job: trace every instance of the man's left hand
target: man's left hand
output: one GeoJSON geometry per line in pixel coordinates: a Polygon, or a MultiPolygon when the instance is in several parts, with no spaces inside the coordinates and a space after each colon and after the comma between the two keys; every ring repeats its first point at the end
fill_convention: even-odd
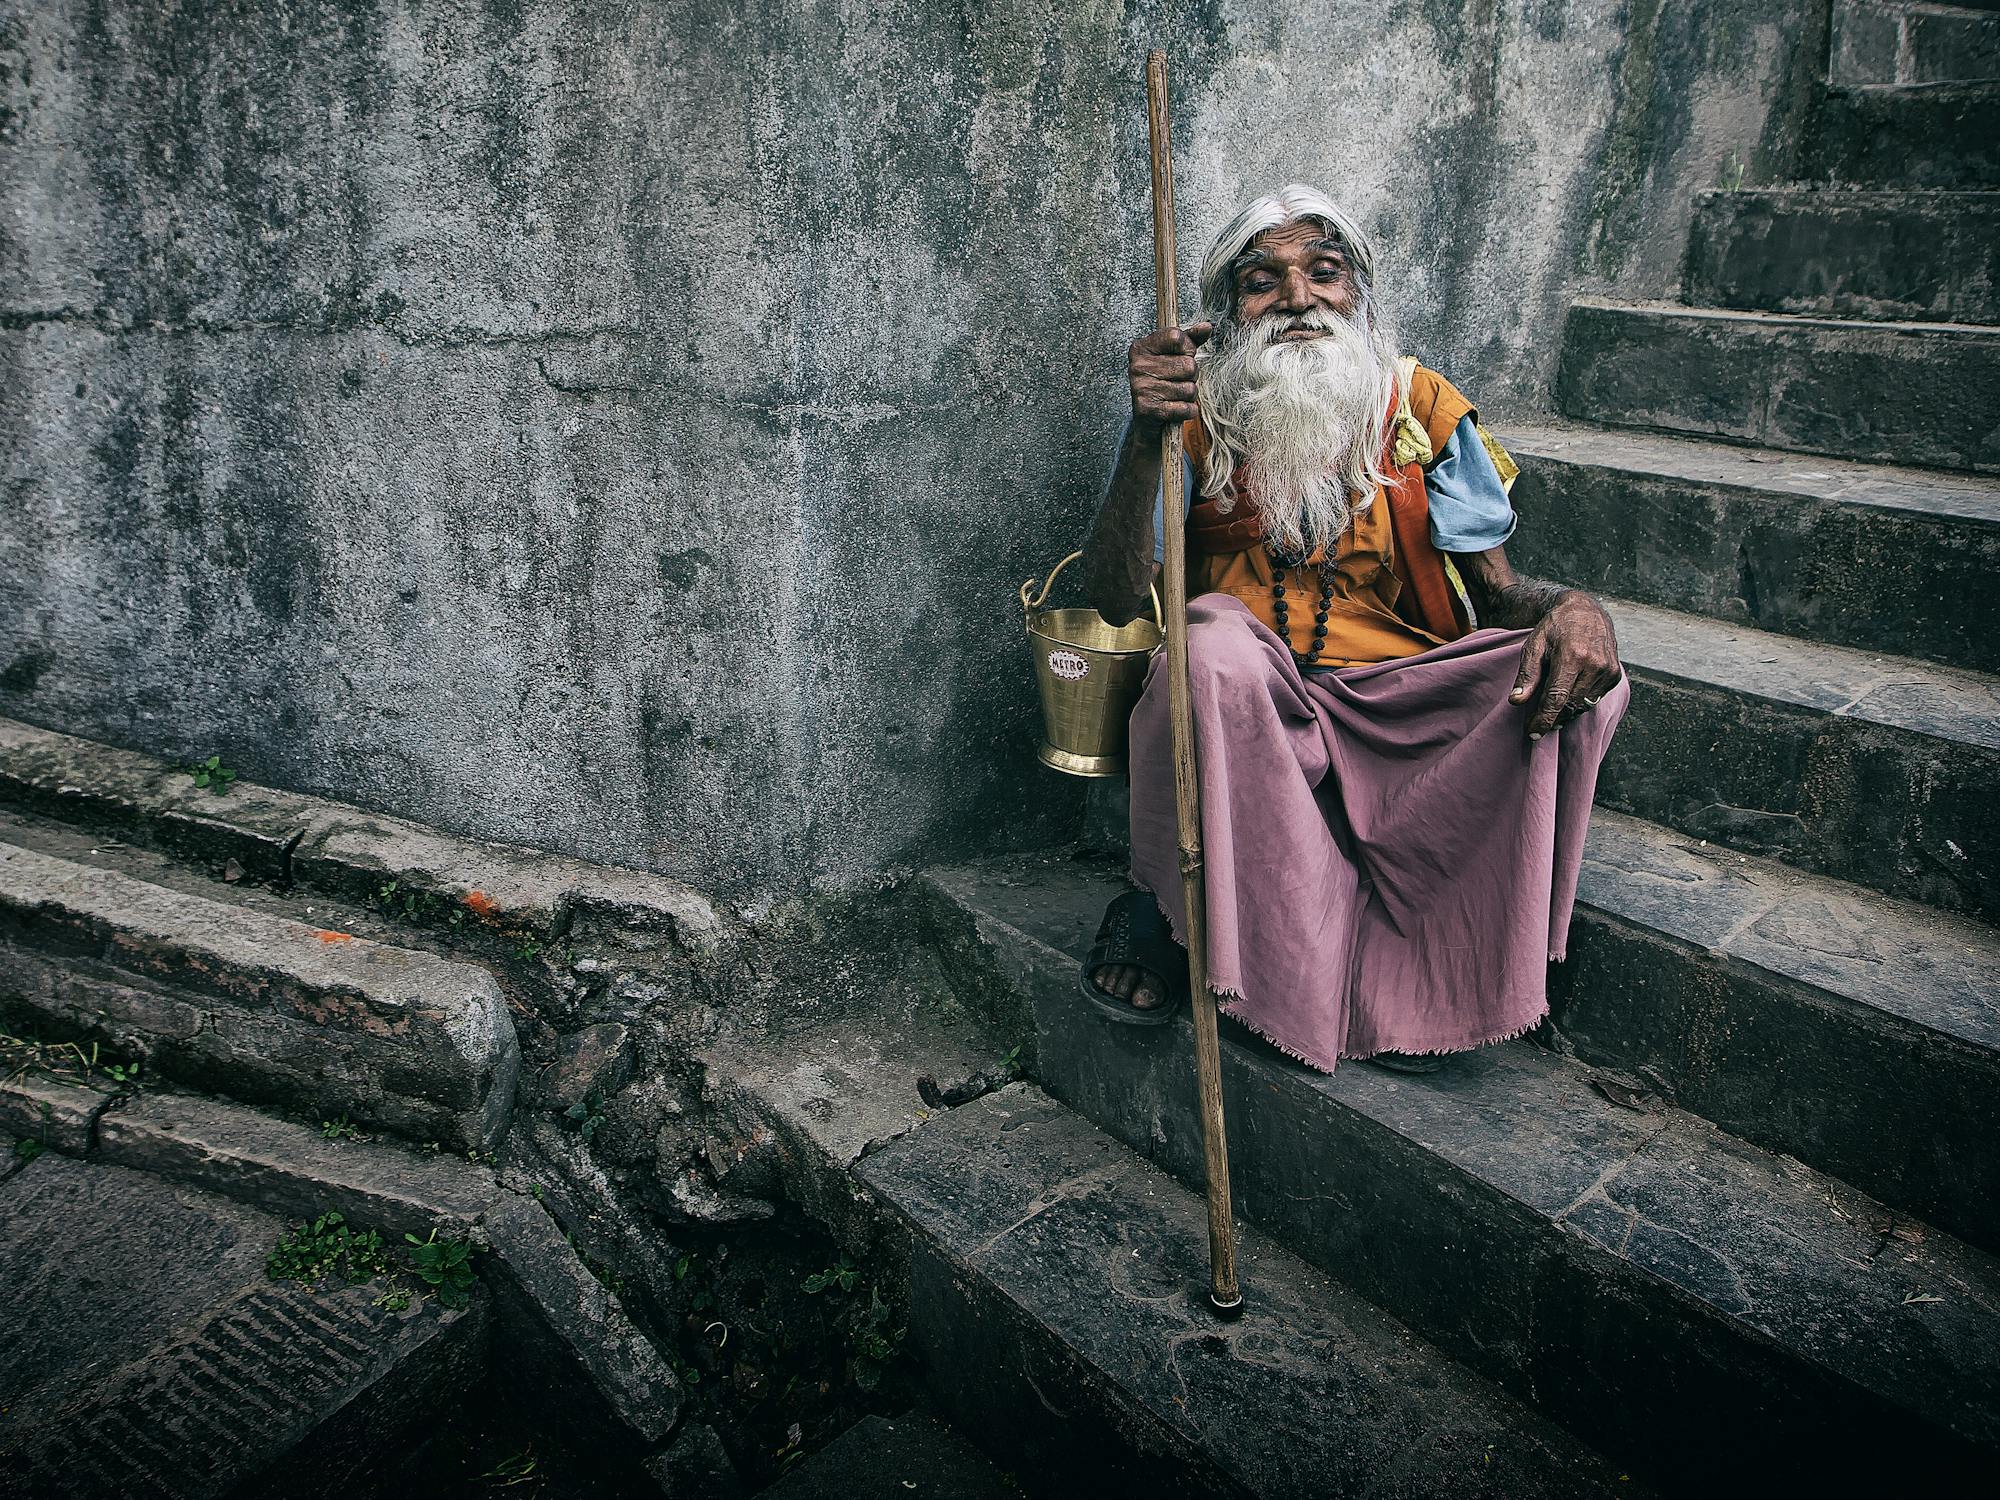
{"type": "Polygon", "coordinates": [[[1525,643],[1516,683],[1509,696],[1512,703],[1532,702],[1528,723],[1529,739],[1534,740],[1592,708],[1622,677],[1613,627],[1608,615],[1595,601],[1579,591],[1564,592],[1531,631],[1525,643]]]}

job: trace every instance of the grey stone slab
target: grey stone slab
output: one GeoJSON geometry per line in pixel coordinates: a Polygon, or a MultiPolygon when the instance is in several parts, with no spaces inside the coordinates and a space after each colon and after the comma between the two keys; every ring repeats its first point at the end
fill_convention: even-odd
{"type": "Polygon", "coordinates": [[[2000,87],[1990,82],[1946,83],[1889,87],[1830,88],[1820,102],[1802,145],[1797,171],[1801,177],[1865,186],[1986,190],[2000,187],[2000,87]]]}
{"type": "Polygon", "coordinates": [[[1833,42],[1829,74],[1832,84],[1852,88],[2000,80],[2000,15],[1978,5],[1916,3],[1912,0],[1842,0],[1832,8],[1833,42]]]}
{"type": "Polygon", "coordinates": [[[367,899],[387,880],[467,906],[483,927],[548,933],[569,930],[579,921],[664,933],[693,953],[712,954],[726,939],[722,923],[706,899],[675,880],[518,846],[468,838],[324,798],[259,786],[240,778],[220,795],[194,788],[191,778],[160,758],[0,718],[0,801],[97,830],[215,869],[235,859],[249,875],[280,884],[300,882],[342,895],[367,899]]]}
{"type": "Polygon", "coordinates": [[[46,1147],[79,1156],[88,1153],[93,1145],[97,1121],[113,1096],[107,1091],[57,1078],[25,1074],[0,1078],[0,1128],[41,1142],[46,1147]]]}
{"type": "Polygon", "coordinates": [[[1586,1494],[1615,1492],[1618,1477],[1567,1435],[1514,1403],[1247,1227],[1240,1240],[1247,1306],[1239,1322],[1218,1322],[1206,1308],[1206,1216],[1199,1200],[1037,1091],[1016,1085],[956,1111],[865,1161],[860,1176],[907,1221],[921,1248],[912,1280],[912,1341],[920,1341],[934,1396],[988,1448],[1078,1484],[1155,1485],[1164,1493],[1257,1495],[1586,1494]]]}
{"type": "MultiPolygon", "coordinates": [[[[1834,1441],[1833,1411],[1879,1423],[1883,1404],[1935,1398],[1931,1419],[1966,1428],[1991,1381],[1993,1261],[1791,1159],[1757,1150],[1684,1113],[1628,1110],[1597,1092],[1591,1071],[1518,1042],[1470,1055],[1419,1081],[1348,1065],[1331,1079],[1302,1068],[1224,1023],[1238,1208],[1480,1368],[1548,1393],[1553,1413],[1649,1451],[1652,1440],[1630,1413],[1677,1411],[1716,1439],[1699,1458],[1668,1449],[1647,1461],[1690,1474],[1705,1464],[1819,1462],[1813,1444],[1834,1441]],[[1856,1391],[1843,1348],[1877,1345],[1928,1380],[1856,1391]],[[1645,1214],[1608,1189],[1638,1163],[1671,1162],[1671,1190],[1648,1182],[1645,1214]],[[1950,1294],[1962,1302],[1942,1342],[1906,1313],[1950,1294]],[[1644,1361],[1617,1337],[1557,1336],[1570,1318],[1644,1342],[1644,1361]],[[1788,1266],[1744,1295],[1745,1259],[1788,1266]],[[1800,1394],[1772,1404],[1773,1360],[1800,1394]],[[1570,1232],[1587,1237],[1595,1262],[1566,1250],[1570,1232]],[[1906,1259],[1911,1242],[1933,1258],[1906,1259]]],[[[1948,1198],[1973,1230],[1993,1229],[1995,1108],[1991,931],[1600,812],[1591,835],[1569,962],[1551,970],[1561,1023],[1596,1060],[1647,1075],[1738,1129],[1821,1151],[1827,1166],[1873,1176],[1924,1208],[1948,1198]],[[1852,923],[1876,935],[1868,949],[1853,944],[1852,923]]],[[[1034,996],[1044,1026],[1041,1079],[1106,1128],[1194,1183],[1201,1168],[1185,1022],[1159,1037],[1101,1024],[1075,995],[1073,969],[1034,996]]],[[[1016,938],[1075,960],[1108,885],[1069,891],[1070,912],[1016,938]]],[[[954,870],[948,882],[970,899],[1033,911],[1016,893],[1033,860],[954,870]]],[[[1893,1474],[1888,1441],[1867,1460],[1893,1474]]]]}
{"type": "Polygon", "coordinates": [[[1632,705],[1599,775],[1597,801],[1704,838],[1953,911],[1985,916],[2000,913],[2000,810],[1989,790],[2000,775],[2000,703],[1992,676],[1785,637],[1644,606],[1608,601],[1633,686],[1632,705]]]}
{"type": "Polygon", "coordinates": [[[1876,466],[1612,429],[1545,427],[1507,430],[1504,439],[1524,468],[1511,494],[1520,522],[1507,552],[1523,572],[1645,604],[1745,624],[1770,632],[1989,671],[2000,666],[2000,634],[1992,628],[1989,580],[2000,566],[2000,486],[1989,480],[1876,466]]]}
{"type": "Polygon", "coordinates": [[[769,1500],[1016,1500],[1023,1492],[953,1430],[914,1410],[894,1419],[867,1416],[759,1494],[769,1500]]]}
{"type": "Polygon", "coordinates": [[[462,1396],[484,1354],[480,1311],[444,1312],[428,1302],[401,1314],[377,1306],[379,1286],[322,1285],[317,1291],[266,1277],[263,1263],[285,1226],[277,1220],[218,1197],[116,1167],[43,1156],[8,1185],[9,1212],[0,1223],[0,1263],[11,1289],[0,1345],[0,1455],[10,1471],[9,1493],[30,1500],[139,1493],[194,1499],[238,1492],[278,1466],[290,1467],[289,1493],[331,1495],[462,1396]]]}
{"type": "Polygon", "coordinates": [[[1648,1078],[1682,1104],[1737,1135],[1803,1160],[1987,1249],[2000,1248],[2000,948],[1993,929],[1598,809],[1587,844],[1567,962],[1551,970],[1551,1000],[1564,1037],[1583,1057],[1648,1078]]]}
{"type": "Polygon", "coordinates": [[[1634,668],[1700,682],[1737,693],[1782,702],[1989,751],[2000,750],[2000,677],[1858,650],[1815,643],[1620,600],[1606,600],[1618,633],[1621,654],[1634,668]]]}
{"type": "Polygon", "coordinates": [[[264,1282],[264,1261],[284,1230],[282,1221],[252,1209],[136,1173],[49,1153],[41,1154],[6,1185],[6,1210],[0,1213],[0,1273],[10,1291],[0,1311],[0,1448],[18,1453],[40,1424],[75,1396],[83,1396],[145,1350],[170,1342],[217,1302],[240,1296],[264,1282]]]}
{"type": "Polygon", "coordinates": [[[1908,5],[1879,3],[1875,0],[1840,0],[1831,7],[1832,30],[1829,69],[1830,82],[1844,86],[1897,83],[1900,79],[1898,66],[1908,5]]]}
{"type": "Polygon", "coordinates": [[[1905,25],[1905,67],[1898,83],[1924,84],[2000,81],[2000,17],[1988,12],[1944,5],[1913,5],[1905,25]]]}
{"type": "Polygon", "coordinates": [[[1593,817],[1578,889],[1578,900],[1696,947],[1735,959],[1980,1049],[2000,1049],[2000,940],[1987,925],[1951,918],[1931,909],[1687,838],[1653,824],[1600,809],[1593,817]]]}
{"type": "Polygon", "coordinates": [[[737,1136],[716,1153],[725,1163],[740,1152],[758,1155],[775,1142],[785,1198],[817,1215],[839,1234],[866,1235],[868,1227],[854,1209],[850,1170],[863,1156],[948,1110],[951,1105],[1006,1083],[1005,1048],[971,1017],[938,997],[885,991],[845,996],[835,1005],[806,990],[785,1013],[770,1015],[754,1026],[726,1026],[700,1053],[709,1101],[737,1136]]]}
{"type": "Polygon", "coordinates": [[[741,1500],[746,1489],[716,1431],[702,1423],[687,1424],[664,1449],[644,1461],[644,1470],[655,1481],[666,1500],[741,1500]]]}
{"type": "Polygon", "coordinates": [[[1556,393],[1558,407],[1571,418],[1856,459],[1944,468],[2000,472],[2000,330],[1969,324],[1869,323],[1584,298],[1573,301],[1566,323],[1556,393]]]}
{"type": "Polygon", "coordinates": [[[677,1379],[661,1355],[631,1321],[612,1292],[589,1271],[541,1203],[507,1193],[487,1213],[484,1228],[510,1279],[535,1309],[542,1328],[560,1344],[567,1366],[580,1370],[635,1440],[651,1448],[672,1434],[681,1414],[682,1394],[677,1379]]]}
{"type": "Polygon", "coordinates": [[[101,1120],[98,1133],[99,1158],[233,1198],[287,1218],[308,1219],[334,1209],[354,1223],[380,1227],[387,1233],[424,1235],[441,1224],[460,1234],[473,1230],[502,1195],[491,1169],[456,1156],[416,1153],[378,1142],[327,1138],[319,1128],[199,1096],[147,1089],[101,1120]]]}
{"type": "Polygon", "coordinates": [[[519,1059],[511,1019],[492,976],[477,967],[165,888],[14,845],[0,844],[0,965],[31,1007],[67,1025],[129,1032],[146,1041],[160,1072],[240,1098],[355,1119],[463,1150],[491,1145],[507,1122],[519,1059]]]}
{"type": "MultiPolygon", "coordinates": [[[[1234,1184],[1240,1211],[1447,1350],[1537,1401],[1543,1410],[1644,1471],[1682,1483],[1775,1474],[1909,1478],[1909,1457],[1937,1476],[1995,1462],[2000,1342],[2000,1267],[1979,1251],[1922,1228],[1883,1255],[1896,1216],[1804,1166],[1733,1139],[1689,1114],[1628,1109],[1596,1091],[1588,1070],[1519,1042],[1463,1055],[1433,1077],[1414,1079],[1346,1065],[1333,1077],[1313,1073],[1227,1026],[1224,1050],[1234,1184]],[[1844,1445],[1862,1423],[1872,1442],[1858,1455],[1844,1445]],[[1703,1431],[1698,1452],[1668,1434],[1703,1431]]],[[[1186,1020],[1151,1038],[1101,1024],[1080,1002],[1052,995],[1044,999],[1043,1082],[1095,1121],[1193,1184],[1201,1171],[1186,1020]]]]}
{"type": "MultiPolygon", "coordinates": [[[[1568,960],[1550,971],[1551,997],[1566,1038],[1593,1062],[1644,1075],[1686,1107],[1745,1139],[1794,1156],[1989,1249],[2000,1246],[2000,945],[1990,927],[1598,808],[1586,844],[1568,960]]],[[[1073,863],[1017,858],[926,873],[925,879],[974,910],[979,926],[1023,955],[995,968],[1055,999],[1069,995],[1098,914],[1125,883],[1116,877],[1072,878],[1073,863]]]]}
{"type": "Polygon", "coordinates": [[[1692,224],[1682,298],[1691,304],[1743,310],[1880,319],[1994,323],[2000,316],[2000,193],[1809,188],[1769,188],[1701,194],[1692,224]]]}

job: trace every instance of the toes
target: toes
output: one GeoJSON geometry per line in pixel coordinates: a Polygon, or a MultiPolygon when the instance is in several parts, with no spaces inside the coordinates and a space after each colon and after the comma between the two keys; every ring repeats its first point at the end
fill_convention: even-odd
{"type": "Polygon", "coordinates": [[[1161,998],[1151,983],[1143,980],[1135,985],[1130,996],[1130,1000],[1134,1007],[1142,1010],[1154,1008],[1160,1003],[1161,998]]]}
{"type": "Polygon", "coordinates": [[[1093,982],[1105,993],[1119,999],[1129,999],[1136,976],[1135,970],[1129,966],[1117,965],[1105,965],[1094,971],[1093,982]]]}

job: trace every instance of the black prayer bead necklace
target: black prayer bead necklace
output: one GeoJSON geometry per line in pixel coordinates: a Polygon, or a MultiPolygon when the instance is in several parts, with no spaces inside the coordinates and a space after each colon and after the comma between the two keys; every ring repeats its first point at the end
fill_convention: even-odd
{"type": "Polygon", "coordinates": [[[1288,614],[1288,605],[1284,580],[1287,570],[1304,570],[1304,554],[1287,556],[1267,546],[1274,566],[1272,593],[1275,631],[1284,641],[1298,663],[1305,667],[1314,666],[1323,652],[1327,636],[1335,568],[1332,558],[1324,559],[1318,567],[1320,583],[1312,641],[1309,651],[1302,654],[1292,648],[1288,614]]]}

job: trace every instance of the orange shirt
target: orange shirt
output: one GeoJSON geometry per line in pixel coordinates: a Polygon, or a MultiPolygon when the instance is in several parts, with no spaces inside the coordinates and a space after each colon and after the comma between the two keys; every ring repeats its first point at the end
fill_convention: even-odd
{"type": "MultiPolygon", "coordinates": [[[[1327,641],[1316,664],[1336,667],[1378,662],[1413,655],[1443,643],[1439,638],[1404,620],[1395,610],[1403,588],[1393,569],[1394,541],[1388,506],[1380,494],[1344,531],[1335,546],[1327,641]]],[[[1188,594],[1223,593],[1240,599],[1262,623],[1276,631],[1272,586],[1276,569],[1269,552],[1261,544],[1236,551],[1205,553],[1189,548],[1188,594]]],[[[1301,656],[1310,649],[1321,586],[1320,551],[1315,552],[1305,568],[1286,570],[1285,583],[1290,645],[1301,656]]]]}
{"type": "MultiPolygon", "coordinates": [[[[1465,633],[1469,618],[1440,555],[1430,543],[1422,465],[1442,449],[1461,419],[1476,414],[1470,403],[1440,375],[1416,364],[1409,377],[1408,410],[1430,452],[1397,466],[1398,419],[1392,410],[1382,464],[1395,483],[1376,493],[1335,544],[1327,639],[1316,664],[1345,667],[1414,655],[1465,633]]],[[[1225,515],[1212,498],[1198,497],[1187,515],[1188,594],[1226,593],[1241,600],[1262,623],[1276,630],[1272,585],[1277,570],[1263,544],[1255,503],[1236,488],[1232,507],[1225,515]]],[[[1285,572],[1289,643],[1300,655],[1310,649],[1321,584],[1318,550],[1303,568],[1285,572]]],[[[1203,474],[1209,438],[1197,420],[1184,425],[1183,438],[1198,482],[1203,474]]]]}

